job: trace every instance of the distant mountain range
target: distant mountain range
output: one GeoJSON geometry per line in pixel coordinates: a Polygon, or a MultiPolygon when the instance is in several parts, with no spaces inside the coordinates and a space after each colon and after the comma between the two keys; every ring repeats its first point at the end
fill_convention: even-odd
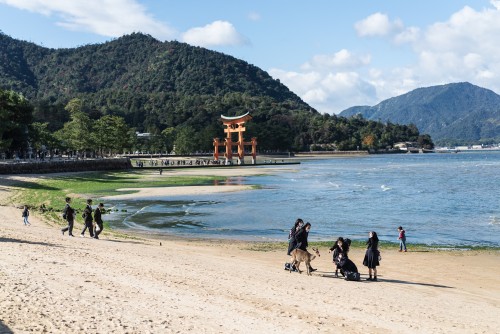
{"type": "Polygon", "coordinates": [[[366,119],[403,124],[415,124],[420,132],[431,135],[435,143],[442,144],[458,144],[494,141],[500,141],[500,96],[492,91],[464,82],[416,89],[408,93],[385,100],[374,106],[358,106],[349,108],[341,112],[339,116],[350,117],[359,113],[366,119]]]}

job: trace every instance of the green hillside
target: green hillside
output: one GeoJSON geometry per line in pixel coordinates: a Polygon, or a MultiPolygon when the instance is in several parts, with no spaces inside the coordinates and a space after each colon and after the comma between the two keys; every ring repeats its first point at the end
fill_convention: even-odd
{"type": "Polygon", "coordinates": [[[308,150],[313,146],[318,149],[347,149],[387,147],[400,140],[416,140],[419,134],[413,127],[389,126],[361,119],[350,120],[340,117],[320,114],[268,73],[244,61],[220,53],[178,42],[161,42],[147,35],[135,33],[101,44],[89,45],[68,49],[51,49],[15,39],[0,33],[0,89],[21,94],[33,105],[33,121],[38,123],[37,128],[55,132],[60,129],[72,119],[67,105],[72,99],[79,98],[78,107],[92,123],[107,116],[119,123],[122,118],[134,131],[151,133],[156,136],[166,133],[174,137],[181,133],[193,143],[193,149],[205,151],[212,149],[212,138],[224,136],[219,115],[232,116],[250,112],[254,119],[248,125],[248,135],[260,138],[259,149],[276,151],[291,150],[308,150]],[[363,142],[366,136],[370,136],[370,140],[363,142]]]}

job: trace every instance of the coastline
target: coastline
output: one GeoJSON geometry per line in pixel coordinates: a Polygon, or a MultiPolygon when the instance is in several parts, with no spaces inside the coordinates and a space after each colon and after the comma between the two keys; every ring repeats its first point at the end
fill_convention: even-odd
{"type": "MultiPolygon", "coordinates": [[[[379,269],[379,282],[366,282],[367,268],[361,265],[365,249],[354,246],[349,255],[361,271],[363,282],[350,282],[333,277],[333,267],[327,246],[320,246],[321,256],[313,261],[313,267],[319,269],[310,277],[284,271],[282,266],[289,258],[281,244],[177,237],[104,231],[101,240],[63,237],[60,232],[61,222],[44,222],[34,211],[30,218],[31,226],[23,227],[20,208],[0,205],[0,331],[8,333],[28,332],[77,333],[127,332],[132,333],[156,332],[169,333],[196,331],[208,333],[283,333],[293,331],[308,333],[330,333],[336,330],[346,333],[414,333],[418,332],[447,333],[494,332],[500,327],[500,319],[496,316],[500,307],[499,252],[491,250],[456,251],[415,249],[405,253],[382,246],[382,260],[379,269]]],[[[0,199],[10,196],[12,191],[2,182],[0,188],[0,199]]],[[[75,227],[77,236],[82,224],[78,221],[75,227]]],[[[226,168],[223,173],[238,171],[226,168]]],[[[194,173],[192,169],[181,173],[194,173]]]]}

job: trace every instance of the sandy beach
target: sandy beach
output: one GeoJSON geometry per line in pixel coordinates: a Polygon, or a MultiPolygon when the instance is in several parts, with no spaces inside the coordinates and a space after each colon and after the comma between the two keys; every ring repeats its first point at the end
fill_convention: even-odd
{"type": "MultiPolygon", "coordinates": [[[[311,275],[284,272],[283,265],[288,259],[285,249],[273,250],[255,243],[208,240],[188,240],[170,237],[124,236],[106,232],[100,240],[63,236],[59,232],[64,222],[46,223],[35,215],[30,216],[31,226],[23,226],[20,208],[0,205],[0,333],[46,332],[51,333],[181,333],[191,332],[212,333],[332,333],[340,330],[345,333],[496,333],[500,327],[500,255],[498,251],[411,251],[404,253],[383,249],[378,283],[365,281],[367,269],[361,265],[364,249],[352,249],[350,255],[362,274],[362,282],[349,282],[333,276],[332,259],[326,248],[320,249],[322,257],[313,260],[313,267],[319,269],[311,275]]],[[[0,178],[0,196],[5,198],[10,192],[5,178],[0,178]]],[[[206,186],[187,190],[209,193],[218,187],[206,186]]],[[[141,195],[150,196],[150,192],[143,189],[141,195]]],[[[216,173],[231,173],[235,170],[227,170],[216,173]]],[[[82,225],[79,220],[76,229],[82,225]]]]}

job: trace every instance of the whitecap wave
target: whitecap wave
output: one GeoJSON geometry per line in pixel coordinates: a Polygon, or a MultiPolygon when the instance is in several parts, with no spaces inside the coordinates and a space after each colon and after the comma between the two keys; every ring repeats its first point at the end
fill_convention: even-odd
{"type": "Polygon", "coordinates": [[[493,225],[500,225],[500,217],[495,216],[491,216],[490,219],[490,224],[493,225]]]}

